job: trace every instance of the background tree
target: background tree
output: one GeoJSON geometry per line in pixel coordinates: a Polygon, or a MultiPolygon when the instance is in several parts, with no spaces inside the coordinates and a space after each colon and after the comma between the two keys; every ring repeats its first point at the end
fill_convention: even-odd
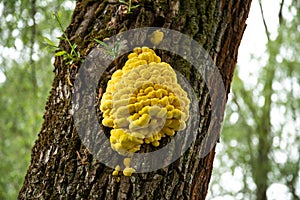
{"type": "Polygon", "coordinates": [[[39,2],[28,0],[23,1],[0,1],[1,24],[0,31],[0,104],[1,111],[0,114],[0,182],[0,199],[16,199],[18,193],[24,180],[24,175],[28,167],[30,160],[30,154],[32,146],[37,137],[37,132],[41,129],[43,111],[46,100],[53,77],[51,59],[53,56],[53,51],[45,50],[45,46],[43,37],[46,36],[54,40],[56,35],[61,32],[57,27],[57,23],[53,20],[50,12],[60,10],[65,13],[63,17],[64,26],[66,26],[65,22],[71,17],[70,4],[60,0],[49,2],[39,2]],[[57,5],[63,5],[58,8],[57,5]]]}
{"type": "Polygon", "coordinates": [[[285,199],[299,199],[300,195],[299,186],[300,182],[299,177],[299,170],[300,166],[299,161],[299,104],[300,94],[299,69],[298,71],[299,60],[297,55],[299,51],[299,44],[294,42],[299,40],[300,35],[295,30],[299,23],[299,1],[285,2],[280,2],[278,17],[279,25],[276,33],[271,34],[268,25],[264,17],[266,34],[268,39],[266,47],[267,55],[267,59],[254,57],[262,66],[256,74],[250,76],[251,82],[246,80],[242,80],[240,73],[236,73],[233,83],[233,94],[227,112],[227,122],[223,130],[223,145],[217,157],[220,163],[214,172],[216,177],[222,176],[225,171],[232,171],[232,174],[240,174],[239,177],[241,185],[237,187],[237,191],[232,191],[225,189],[219,188],[220,183],[220,179],[212,180],[214,196],[222,196],[226,194],[235,198],[239,195],[239,199],[252,199],[263,200],[268,198],[285,199]],[[282,196],[278,197],[272,197],[271,190],[280,190],[282,196]]]}

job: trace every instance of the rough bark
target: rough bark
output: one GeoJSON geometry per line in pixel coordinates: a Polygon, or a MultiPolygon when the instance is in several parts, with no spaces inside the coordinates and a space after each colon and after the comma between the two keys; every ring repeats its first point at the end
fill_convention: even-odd
{"type": "MultiPolygon", "coordinates": [[[[43,127],[33,148],[31,162],[22,188],[19,194],[19,199],[52,199],[56,198],[69,199],[205,199],[207,192],[213,166],[214,154],[214,146],[210,147],[209,141],[202,141],[209,134],[208,140],[217,140],[219,136],[227,95],[221,101],[218,118],[211,119],[211,100],[218,100],[214,97],[209,95],[209,91],[202,78],[194,74],[192,66],[181,58],[159,50],[163,60],[167,61],[186,77],[198,95],[200,112],[196,114],[201,116],[197,138],[184,155],[171,165],[163,169],[148,173],[135,174],[131,177],[121,176],[120,183],[111,175],[113,170],[98,162],[86,149],[79,138],[72,115],[71,97],[74,91],[72,84],[80,66],[80,61],[71,66],[66,65],[62,57],[55,57],[54,70],[55,75],[50,96],[46,105],[45,110],[43,127]],[[209,154],[203,158],[198,157],[204,148],[211,148],[209,154]],[[212,119],[217,122],[211,131],[207,130],[212,119]]],[[[189,1],[183,0],[168,1],[164,0],[139,0],[139,7],[134,9],[129,15],[122,12],[127,8],[116,0],[95,1],[77,1],[70,25],[65,31],[72,42],[76,43],[81,54],[84,58],[96,45],[94,38],[101,40],[126,30],[143,27],[162,27],[172,29],[188,35],[201,44],[209,54],[221,73],[225,89],[228,94],[237,58],[238,49],[245,27],[245,22],[250,8],[251,0],[193,0],[189,1]]],[[[66,41],[61,41],[60,48],[71,50],[66,41]]],[[[104,84],[111,72],[107,72],[107,77],[103,77],[104,84]]],[[[194,54],[186,48],[186,54],[194,54]]],[[[119,59],[115,63],[121,63],[123,59],[119,59]]],[[[97,94],[95,90],[95,102],[97,102],[97,94]]],[[[104,129],[104,135],[108,133],[108,129],[104,129]]],[[[215,77],[206,77],[212,79],[215,77]]]]}

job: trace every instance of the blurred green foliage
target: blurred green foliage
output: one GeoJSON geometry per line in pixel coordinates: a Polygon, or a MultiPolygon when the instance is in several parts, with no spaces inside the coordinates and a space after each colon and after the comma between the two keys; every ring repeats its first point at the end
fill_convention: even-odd
{"type": "Polygon", "coordinates": [[[44,37],[49,38],[57,44],[58,40],[55,38],[63,35],[56,21],[51,14],[54,12],[61,12],[62,26],[65,27],[69,24],[75,1],[55,0],[38,1],[32,0],[19,0],[15,1],[1,0],[0,3],[1,22],[0,31],[0,71],[1,75],[0,84],[0,172],[0,199],[16,199],[25,177],[27,169],[29,165],[32,146],[41,128],[43,111],[51,86],[54,75],[51,61],[54,55],[54,51],[50,49],[45,49],[44,37]]]}
{"type": "Polygon", "coordinates": [[[252,60],[256,60],[256,63],[263,63],[256,73],[247,77],[247,79],[242,79],[240,72],[243,66],[239,66],[235,73],[226,113],[226,118],[221,136],[221,143],[218,149],[210,188],[212,196],[217,197],[228,197],[228,199],[248,199],[252,200],[275,199],[287,199],[300,200],[300,194],[300,82],[300,60],[299,56],[300,48],[300,0],[286,2],[284,6],[285,12],[279,12],[279,26],[275,38],[270,37],[270,33],[266,31],[269,36],[264,57],[253,57],[252,60]],[[234,179],[237,181],[231,188],[229,182],[234,179]]]}

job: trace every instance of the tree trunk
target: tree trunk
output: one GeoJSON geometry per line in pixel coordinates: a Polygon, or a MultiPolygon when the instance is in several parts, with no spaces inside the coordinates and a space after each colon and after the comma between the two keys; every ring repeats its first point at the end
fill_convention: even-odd
{"type": "MultiPolygon", "coordinates": [[[[213,166],[215,143],[218,139],[228,93],[237,59],[238,48],[246,26],[245,22],[250,8],[251,0],[226,0],[221,1],[213,0],[177,0],[171,1],[159,0],[151,1],[147,0],[133,1],[133,5],[139,5],[139,7],[130,10],[127,5],[116,0],[92,1],[77,1],[70,25],[66,30],[66,34],[73,44],[77,43],[79,53],[85,58],[92,54],[94,47],[98,45],[94,39],[102,41],[116,34],[136,28],[147,27],[160,27],[178,31],[191,37],[202,45],[211,58],[222,78],[221,82],[224,86],[224,94],[220,100],[217,92],[209,92],[219,88],[216,78],[206,70],[203,78],[195,72],[195,68],[182,57],[160,50],[156,50],[163,61],[167,62],[186,78],[196,93],[198,101],[199,112],[191,113],[190,118],[200,116],[200,122],[196,125],[198,129],[196,139],[182,156],[170,165],[149,173],[135,173],[131,177],[119,176],[120,180],[112,175],[113,170],[100,162],[96,158],[80,139],[73,117],[72,96],[76,90],[74,86],[76,77],[81,67],[81,60],[77,59],[72,65],[66,63],[62,56],[56,57],[54,65],[55,78],[53,82],[51,93],[45,108],[44,121],[42,129],[32,150],[31,164],[29,168],[22,188],[19,194],[19,199],[53,199],[57,198],[68,199],[205,199],[213,166]],[[217,102],[216,113],[212,114],[212,106],[213,102],[217,102]]],[[[100,85],[95,92],[95,98],[96,108],[100,97],[111,74],[117,67],[111,67],[100,80],[100,85]]],[[[183,49],[185,55],[190,56],[198,53],[192,51],[188,44],[184,43],[174,45],[175,49],[183,49]]],[[[70,52],[71,48],[65,39],[60,44],[60,48],[70,52]]],[[[123,66],[124,56],[115,61],[112,65],[123,66]]],[[[109,135],[109,130],[103,127],[100,134],[109,135]]],[[[142,147],[142,151],[154,150],[152,146],[142,147]]],[[[193,122],[187,125],[187,130],[191,129],[193,122]]]]}

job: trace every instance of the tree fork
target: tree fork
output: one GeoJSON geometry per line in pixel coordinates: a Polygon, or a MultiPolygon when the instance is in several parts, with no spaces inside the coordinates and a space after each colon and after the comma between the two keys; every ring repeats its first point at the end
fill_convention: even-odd
{"type": "MultiPolygon", "coordinates": [[[[19,194],[19,199],[37,198],[42,199],[66,198],[71,199],[205,199],[207,192],[213,166],[214,154],[214,147],[202,147],[203,138],[208,132],[208,127],[211,120],[218,120],[218,124],[210,134],[210,138],[214,140],[218,138],[225,107],[226,98],[220,109],[221,113],[219,119],[210,119],[210,101],[209,92],[203,81],[192,72],[190,65],[178,56],[171,56],[167,53],[160,52],[163,60],[168,62],[185,76],[196,91],[200,100],[199,104],[201,119],[197,139],[183,156],[168,167],[149,173],[135,174],[131,177],[121,176],[119,183],[111,174],[113,170],[98,162],[86,149],[82,143],[75,128],[71,112],[71,95],[74,90],[72,84],[80,66],[79,61],[71,66],[66,65],[62,57],[55,57],[54,70],[55,75],[50,96],[45,107],[44,123],[32,150],[31,163],[26,175],[24,183],[19,194]],[[211,148],[210,153],[203,158],[199,158],[202,148],[211,148]]],[[[77,43],[81,56],[86,57],[97,44],[94,39],[102,40],[124,31],[144,27],[160,27],[172,29],[188,35],[201,44],[208,53],[221,73],[227,95],[230,90],[230,86],[237,59],[239,45],[246,26],[245,22],[250,8],[251,0],[193,0],[189,1],[183,0],[172,1],[160,0],[151,1],[147,0],[133,1],[134,5],[139,4],[139,7],[132,9],[130,13],[126,13],[128,7],[116,0],[95,1],[77,1],[71,22],[66,32],[72,43],[77,43]]],[[[60,47],[66,50],[70,48],[65,41],[60,41],[60,47]]],[[[192,54],[187,48],[187,53],[192,54]]]]}

